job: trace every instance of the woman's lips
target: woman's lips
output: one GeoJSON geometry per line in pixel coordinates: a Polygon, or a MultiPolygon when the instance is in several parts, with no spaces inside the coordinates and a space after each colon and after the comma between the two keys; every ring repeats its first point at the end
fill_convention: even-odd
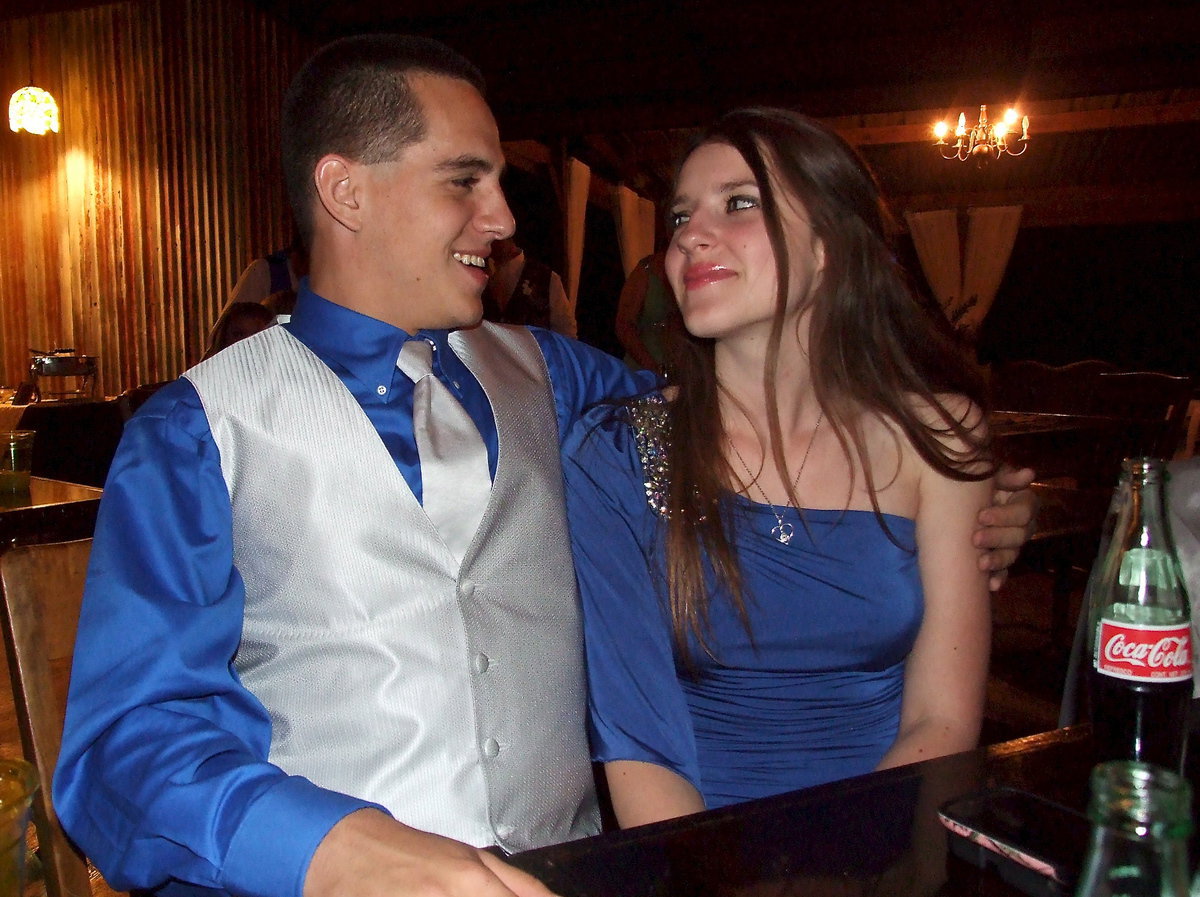
{"type": "Polygon", "coordinates": [[[697,289],[735,276],[735,272],[725,267],[717,265],[699,265],[686,268],[683,277],[684,287],[689,290],[697,289]]]}

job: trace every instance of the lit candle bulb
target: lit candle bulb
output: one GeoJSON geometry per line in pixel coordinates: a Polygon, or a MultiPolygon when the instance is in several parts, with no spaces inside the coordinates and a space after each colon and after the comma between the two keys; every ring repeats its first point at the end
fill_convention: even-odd
{"type": "Polygon", "coordinates": [[[1022,118],[1022,140],[1027,139],[1028,135],[1029,123],[1029,119],[1027,115],[1022,118]]]}

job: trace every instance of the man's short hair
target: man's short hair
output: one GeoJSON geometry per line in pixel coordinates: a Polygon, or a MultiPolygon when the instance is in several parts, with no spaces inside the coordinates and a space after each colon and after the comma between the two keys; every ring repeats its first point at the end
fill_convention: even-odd
{"type": "Polygon", "coordinates": [[[333,152],[365,165],[394,160],[404,147],[425,138],[424,114],[408,83],[409,73],[428,73],[466,80],[483,94],[484,84],[480,70],[458,53],[434,39],[408,35],[380,34],[352,36],[335,41],[318,50],[295,76],[285,96],[282,113],[282,168],[299,235],[306,245],[311,245],[316,195],[312,176],[318,159],[333,152]]]}

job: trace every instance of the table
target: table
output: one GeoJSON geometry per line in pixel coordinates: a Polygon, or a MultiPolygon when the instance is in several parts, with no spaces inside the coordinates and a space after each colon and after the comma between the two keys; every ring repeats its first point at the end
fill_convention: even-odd
{"type": "Polygon", "coordinates": [[[31,478],[29,491],[24,493],[0,493],[0,552],[15,542],[26,544],[37,542],[63,541],[92,537],[102,490],[94,487],[35,476],[31,478]]]}
{"type": "Polygon", "coordinates": [[[947,833],[936,818],[936,808],[945,801],[985,786],[1010,784],[1080,809],[1086,805],[1091,756],[1089,727],[1075,726],[1007,743],[661,823],[516,854],[509,861],[537,876],[562,897],[780,897],[787,895],[870,895],[1011,897],[1019,892],[992,871],[983,871],[949,854],[947,833]]]}

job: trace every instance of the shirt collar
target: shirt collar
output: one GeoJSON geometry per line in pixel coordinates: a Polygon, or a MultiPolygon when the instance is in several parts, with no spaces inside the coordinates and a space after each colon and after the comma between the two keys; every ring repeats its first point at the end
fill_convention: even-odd
{"type": "Polygon", "coordinates": [[[422,330],[414,334],[331,301],[312,291],[306,277],[299,284],[295,308],[290,321],[283,325],[330,367],[340,367],[366,385],[390,383],[401,348],[408,339],[423,338],[435,344],[435,371],[441,361],[445,372],[454,378],[463,366],[448,346],[449,330],[422,330]]]}

